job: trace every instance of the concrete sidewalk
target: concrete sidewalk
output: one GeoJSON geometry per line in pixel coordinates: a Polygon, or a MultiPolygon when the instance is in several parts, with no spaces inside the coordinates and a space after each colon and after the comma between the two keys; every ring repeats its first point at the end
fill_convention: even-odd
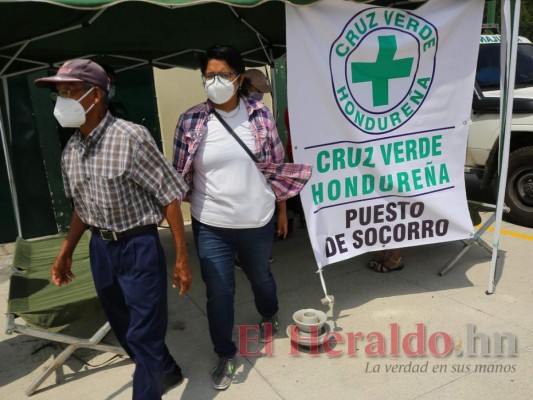
{"type": "MultiPolygon", "coordinates": [[[[336,297],[332,308],[320,304],[324,297],[306,230],[297,228],[287,240],[275,242],[272,269],[277,282],[280,305],[280,333],[271,348],[248,342],[247,350],[273,353],[261,356],[243,355],[237,357],[237,370],[232,385],[224,393],[212,390],[209,372],[216,361],[209,338],[205,308],[205,296],[191,234],[188,229],[188,247],[194,275],[194,286],[184,298],[169,287],[170,321],[167,342],[171,351],[183,369],[186,379],[182,385],[168,392],[164,399],[292,399],[367,399],[410,400],[506,398],[516,400],[533,398],[533,273],[532,268],[533,230],[504,223],[500,244],[505,259],[503,271],[499,271],[496,294],[486,296],[491,256],[479,246],[474,246],[456,266],[442,278],[437,273],[462,247],[460,242],[407,248],[401,251],[407,265],[401,272],[379,274],[366,268],[367,255],[326,267],[324,273],[328,292],[336,297]],[[315,308],[327,312],[330,329],[336,334],[337,342],[331,341],[329,351],[323,348],[316,354],[306,348],[292,346],[285,329],[292,323],[292,314],[300,308],[315,308]],[[504,335],[502,356],[498,356],[498,334],[504,335]],[[517,344],[515,357],[508,355],[513,337],[517,344]],[[396,329],[399,337],[397,355],[393,355],[396,329]],[[446,357],[438,356],[447,348],[454,347],[446,357]],[[483,339],[491,345],[483,349],[483,339]],[[407,356],[411,348],[416,354],[407,356]]],[[[81,349],[31,397],[37,400],[130,399],[133,366],[129,360],[81,349]]],[[[25,399],[24,390],[35,378],[42,365],[49,363],[61,351],[61,345],[22,336],[6,336],[2,328],[0,350],[0,399],[25,399]]],[[[237,269],[236,325],[258,324],[259,320],[245,275],[237,269]]],[[[8,255],[0,258],[0,292],[4,313],[6,309],[10,264],[8,255]]],[[[169,231],[161,230],[161,236],[166,249],[170,272],[173,256],[169,231]]],[[[492,232],[483,236],[491,244],[492,232]]]]}

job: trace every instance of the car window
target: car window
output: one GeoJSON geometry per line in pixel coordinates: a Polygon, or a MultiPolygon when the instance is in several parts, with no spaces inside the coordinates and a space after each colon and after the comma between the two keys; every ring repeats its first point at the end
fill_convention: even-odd
{"type": "MultiPolygon", "coordinates": [[[[493,43],[489,44],[484,44],[480,45],[476,74],[476,80],[482,89],[498,89],[500,82],[500,47],[499,43],[493,43]]],[[[533,85],[533,44],[525,43],[519,43],[517,50],[517,61],[515,83],[515,87],[527,85],[533,85]]]]}

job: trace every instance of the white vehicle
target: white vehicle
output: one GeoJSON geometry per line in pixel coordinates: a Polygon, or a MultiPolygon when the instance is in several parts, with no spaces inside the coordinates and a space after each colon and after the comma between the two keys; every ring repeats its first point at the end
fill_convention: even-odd
{"type": "MultiPolygon", "coordinates": [[[[505,203],[511,210],[506,219],[523,226],[533,227],[533,44],[526,38],[520,37],[517,49],[517,61],[512,122],[507,186],[505,194],[505,203]]],[[[498,168],[499,137],[500,127],[499,115],[500,89],[500,35],[481,35],[476,75],[476,85],[468,140],[465,171],[475,173],[482,178],[481,188],[494,184],[494,178],[498,168]]]]}

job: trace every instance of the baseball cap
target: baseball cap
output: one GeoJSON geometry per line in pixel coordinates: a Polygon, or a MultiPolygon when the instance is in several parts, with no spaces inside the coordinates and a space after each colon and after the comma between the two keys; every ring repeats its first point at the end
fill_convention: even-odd
{"type": "Polygon", "coordinates": [[[109,93],[109,80],[105,71],[99,64],[87,59],[73,59],[65,62],[58,70],[54,76],[37,79],[34,81],[37,87],[51,87],[58,83],[65,82],[84,82],[98,86],[107,93],[109,93]]]}
{"type": "Polygon", "coordinates": [[[264,73],[257,69],[248,69],[245,73],[246,77],[250,79],[251,83],[256,89],[262,93],[270,93],[271,89],[270,85],[264,73]]]}

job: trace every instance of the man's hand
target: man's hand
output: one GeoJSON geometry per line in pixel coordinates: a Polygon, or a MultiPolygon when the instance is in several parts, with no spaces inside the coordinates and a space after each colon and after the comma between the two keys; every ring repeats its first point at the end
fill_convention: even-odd
{"type": "Polygon", "coordinates": [[[63,242],[58,255],[51,269],[51,274],[52,282],[57,286],[65,285],[71,282],[75,277],[71,270],[72,264],[72,255],[76,246],[87,227],[83,221],[80,218],[75,209],[74,209],[72,214],[70,228],[67,236],[63,242]]]}
{"type": "Polygon", "coordinates": [[[184,295],[189,289],[192,283],[192,273],[187,258],[180,260],[176,260],[173,272],[173,288],[180,287],[179,295],[184,295]]]}
{"type": "Polygon", "coordinates": [[[76,277],[71,270],[72,264],[72,257],[68,256],[58,256],[55,261],[51,269],[51,275],[53,283],[58,287],[69,283],[76,277]]]}
{"type": "Polygon", "coordinates": [[[180,287],[179,295],[184,295],[190,288],[192,281],[192,273],[189,264],[185,236],[185,230],[179,201],[175,200],[162,208],[163,212],[170,227],[173,237],[176,250],[176,260],[173,272],[173,287],[175,288],[180,287]]]}

